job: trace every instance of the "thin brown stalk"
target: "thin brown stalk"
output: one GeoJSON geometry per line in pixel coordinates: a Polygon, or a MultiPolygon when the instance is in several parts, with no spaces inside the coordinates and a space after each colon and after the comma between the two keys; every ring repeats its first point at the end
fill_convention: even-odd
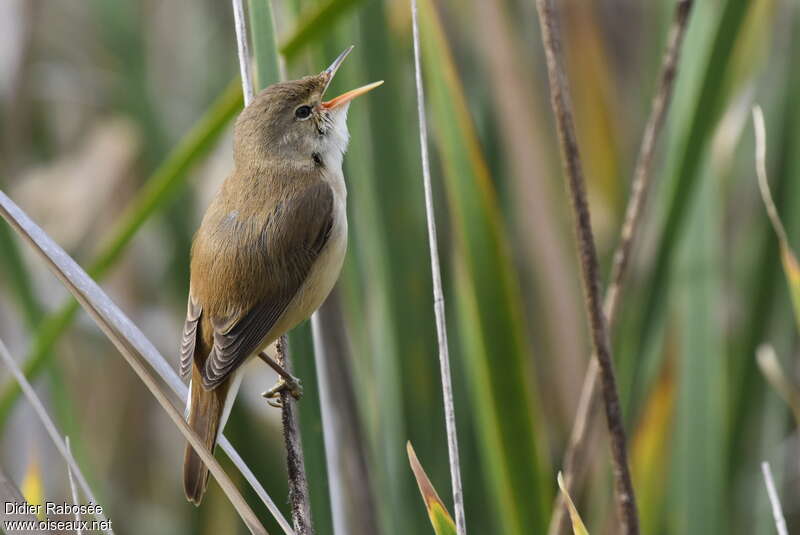
{"type": "MultiPolygon", "coordinates": [[[[310,499],[304,461],[298,418],[296,412],[296,401],[288,389],[284,389],[280,394],[282,409],[282,420],[287,457],[287,462],[289,481],[289,501],[294,529],[297,535],[313,535],[314,531],[310,507],[310,499]]],[[[277,361],[288,373],[292,374],[292,369],[288,345],[287,336],[283,335],[276,345],[277,353],[277,361]]]]}
{"type": "Polygon", "coordinates": [[[585,183],[575,130],[567,80],[562,63],[560,33],[552,0],[537,0],[537,5],[550,83],[551,103],[555,117],[568,191],[570,195],[584,287],[586,311],[588,315],[593,348],[599,363],[608,428],[611,436],[611,448],[619,514],[623,532],[627,535],[638,535],[639,527],[635,495],[628,463],[627,443],[614,370],[609,334],[600,294],[599,265],[592,232],[590,213],[586,195],[585,183]]]}
{"type": "MultiPolygon", "coordinates": [[[[651,110],[645,129],[631,187],[631,193],[627,206],[618,244],[614,253],[610,284],[604,297],[603,308],[610,329],[615,324],[621,293],[624,287],[635,238],[638,234],[639,224],[651,185],[652,166],[656,145],[663,127],[672,97],[683,44],[693,0],[678,0],[666,50],[663,57],[659,78],[659,86],[652,103],[651,110]]],[[[585,469],[592,420],[595,406],[597,385],[600,369],[598,360],[593,356],[590,360],[581,393],[577,412],[563,464],[566,487],[570,494],[575,495],[575,487],[585,469]]],[[[549,535],[569,532],[569,521],[563,496],[559,495],[551,517],[549,535]]]]}
{"type": "Polygon", "coordinates": [[[652,163],[658,138],[662,130],[673,92],[680,57],[693,0],[677,0],[674,19],[669,36],[668,45],[662,63],[658,90],[654,98],[642,141],[631,187],[631,192],[620,236],[620,241],[614,255],[611,281],[604,300],[604,307],[611,323],[616,317],[620,295],[625,279],[634,241],[651,184],[652,163]]]}
{"type": "Polygon", "coordinates": [[[433,298],[439,355],[448,450],[457,535],[466,535],[466,528],[455,414],[445,313],[443,288],[438,248],[435,214],[433,203],[432,185],[428,152],[427,125],[422,74],[417,2],[411,0],[414,60],[423,180],[433,288],[433,298]]]}

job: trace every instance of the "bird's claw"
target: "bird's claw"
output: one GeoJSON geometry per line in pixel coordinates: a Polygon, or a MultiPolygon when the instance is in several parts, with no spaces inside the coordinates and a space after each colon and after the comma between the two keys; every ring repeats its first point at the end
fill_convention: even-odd
{"type": "Polygon", "coordinates": [[[287,380],[281,377],[275,385],[267,391],[262,394],[262,397],[266,398],[269,405],[278,408],[282,408],[281,394],[284,392],[288,392],[295,400],[299,400],[303,394],[303,390],[302,385],[299,379],[295,377],[291,377],[291,379],[287,380]]]}

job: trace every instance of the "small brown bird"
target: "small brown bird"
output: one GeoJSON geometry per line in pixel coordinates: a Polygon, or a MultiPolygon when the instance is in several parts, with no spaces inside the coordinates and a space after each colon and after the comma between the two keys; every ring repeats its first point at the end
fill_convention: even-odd
{"type": "MultiPolygon", "coordinates": [[[[189,397],[186,410],[188,423],[212,452],[228,416],[241,381],[242,364],[258,354],[270,362],[262,352],[279,337],[312,314],[325,300],[339,276],[347,243],[346,191],[341,162],[349,140],[346,119],[350,101],[383,83],[378,81],[323,102],[323,95],[351,46],[320,74],[270,86],[257,95],[236,120],[234,135],[234,169],[211,203],[194,238],[191,255],[191,277],[187,312],[180,352],[180,369],[183,376],[191,375],[189,397]]],[[[184,466],[184,488],[188,500],[199,506],[207,485],[208,469],[190,445],[186,446],[184,466]]],[[[293,377],[278,369],[284,379],[266,395],[273,397],[286,387],[299,396],[293,377]]]]}

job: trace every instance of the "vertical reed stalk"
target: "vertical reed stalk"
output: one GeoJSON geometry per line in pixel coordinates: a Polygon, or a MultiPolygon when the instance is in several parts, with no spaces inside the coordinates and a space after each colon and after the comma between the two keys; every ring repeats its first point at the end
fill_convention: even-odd
{"type": "MultiPolygon", "coordinates": [[[[296,401],[287,389],[280,393],[282,408],[282,420],[287,457],[287,463],[289,482],[289,500],[294,528],[297,535],[313,535],[314,531],[310,506],[310,499],[298,419],[296,412],[296,401]]],[[[292,367],[290,359],[287,336],[283,335],[276,346],[277,352],[277,361],[288,373],[292,374],[292,367]]]]}
{"type": "Polygon", "coordinates": [[[576,135],[567,79],[562,64],[560,31],[552,0],[537,0],[540,23],[550,82],[551,104],[555,117],[568,191],[570,196],[581,267],[587,313],[589,320],[592,343],[599,365],[605,403],[607,423],[611,437],[613,469],[615,478],[619,513],[623,532],[627,535],[639,535],[639,524],[635,495],[628,463],[627,442],[613,364],[608,328],[601,301],[599,275],[599,265],[592,232],[590,212],[586,196],[585,183],[576,135]]]}
{"type": "Polygon", "coordinates": [[[418,22],[417,0],[411,0],[415,75],[421,154],[429,244],[430,249],[434,304],[445,419],[456,525],[458,535],[466,535],[466,528],[460,468],[454,404],[453,397],[443,293],[431,180],[428,150],[427,127],[424,92],[420,54],[420,42],[418,22]]]}
{"type": "Polygon", "coordinates": [[[237,49],[239,60],[245,107],[251,103],[254,97],[254,86],[252,81],[249,45],[244,11],[243,0],[233,0],[233,5],[235,29],[237,44],[237,49]]]}
{"type": "MultiPolygon", "coordinates": [[[[614,326],[633,248],[652,181],[652,162],[656,147],[672,97],[682,48],[693,0],[677,0],[673,24],[669,32],[668,43],[661,65],[658,89],[651,106],[651,110],[645,129],[631,186],[631,193],[627,206],[618,244],[613,256],[610,284],[604,297],[603,308],[610,330],[614,326]]],[[[596,392],[600,369],[597,359],[592,355],[582,388],[577,412],[563,463],[566,489],[570,494],[575,495],[575,487],[586,462],[593,410],[596,405],[596,392]]],[[[548,534],[553,535],[567,532],[570,528],[563,494],[558,494],[552,514],[548,534]]]]}

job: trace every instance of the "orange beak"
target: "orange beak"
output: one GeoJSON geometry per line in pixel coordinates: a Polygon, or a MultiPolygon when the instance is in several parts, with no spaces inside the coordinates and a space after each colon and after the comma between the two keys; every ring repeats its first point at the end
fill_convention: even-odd
{"type": "Polygon", "coordinates": [[[321,103],[321,107],[327,110],[331,110],[343,105],[364,94],[382,85],[385,82],[381,81],[374,82],[349,91],[330,100],[321,103]]]}

